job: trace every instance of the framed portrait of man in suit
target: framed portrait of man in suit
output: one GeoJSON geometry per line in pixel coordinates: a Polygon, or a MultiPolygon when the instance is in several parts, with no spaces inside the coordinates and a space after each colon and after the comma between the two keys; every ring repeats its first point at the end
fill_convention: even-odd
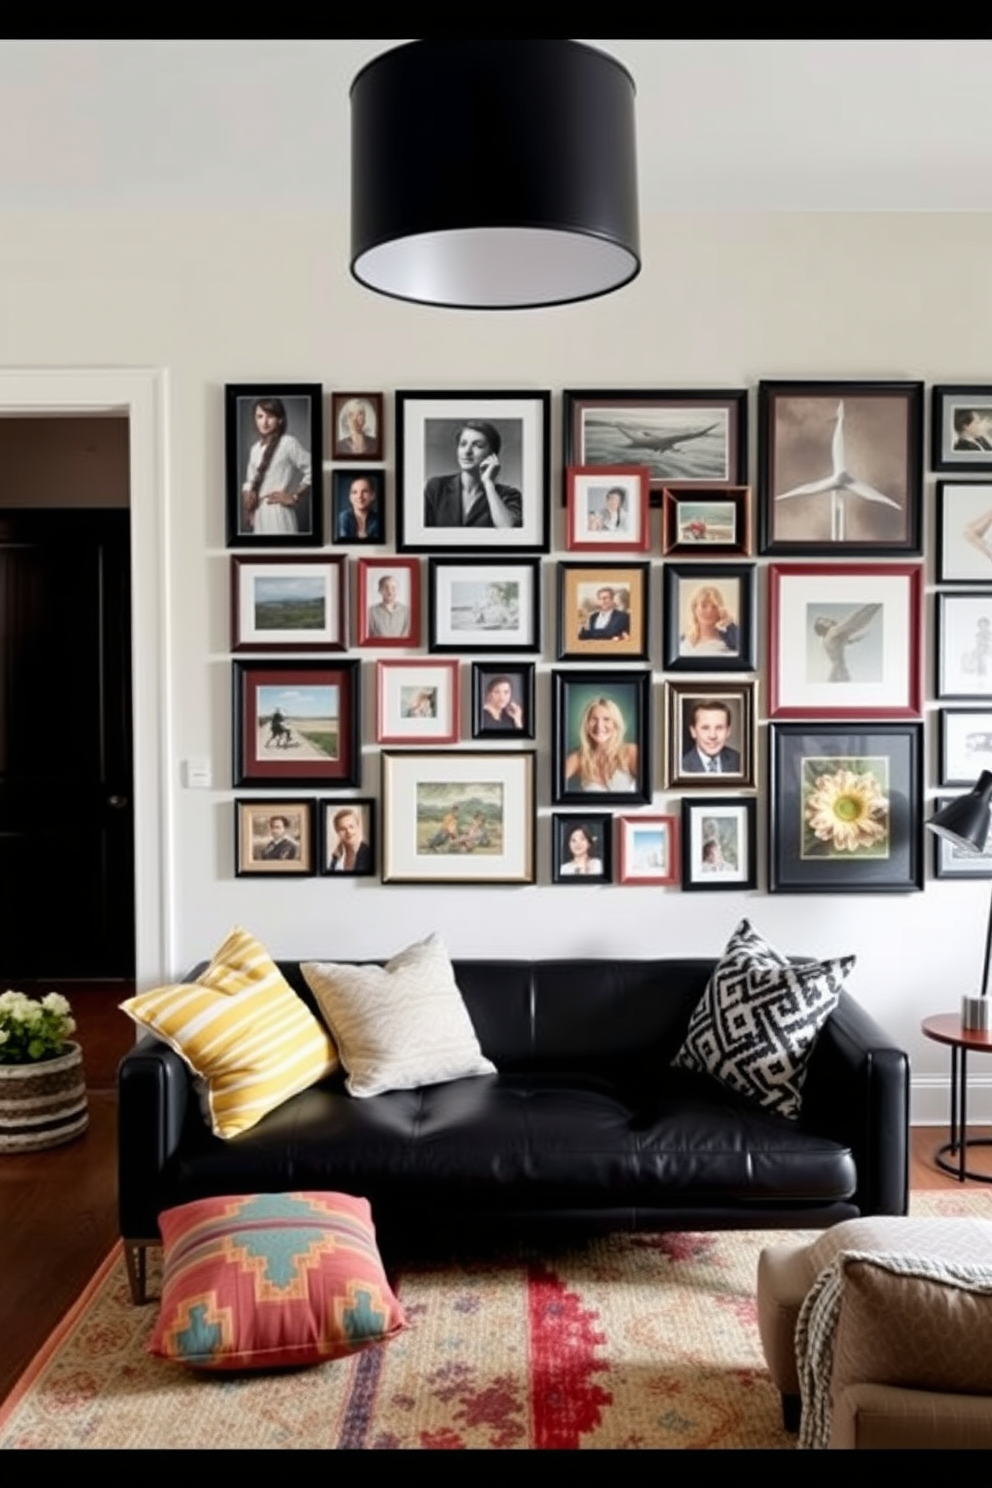
{"type": "Polygon", "coordinates": [[[648,659],[649,564],[645,563],[606,565],[560,562],[558,566],[558,660],[572,660],[593,657],[619,661],[644,661],[648,659]]]}
{"type": "Polygon", "coordinates": [[[666,702],[669,787],[714,789],[750,787],[754,785],[754,756],[755,682],[727,682],[712,690],[698,680],[690,682],[666,682],[666,702]]]}

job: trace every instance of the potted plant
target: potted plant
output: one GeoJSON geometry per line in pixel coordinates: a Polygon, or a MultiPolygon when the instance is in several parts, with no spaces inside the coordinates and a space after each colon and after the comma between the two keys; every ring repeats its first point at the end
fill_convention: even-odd
{"type": "Polygon", "coordinates": [[[54,991],[38,999],[10,990],[0,993],[0,1153],[30,1152],[61,1144],[81,1134],[89,1124],[81,1046],[70,1038],[76,1027],[68,1000],[54,991]]]}

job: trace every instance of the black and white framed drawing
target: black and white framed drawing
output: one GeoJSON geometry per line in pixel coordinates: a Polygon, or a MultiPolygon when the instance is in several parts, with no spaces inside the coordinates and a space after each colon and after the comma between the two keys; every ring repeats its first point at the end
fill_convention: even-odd
{"type": "Polygon", "coordinates": [[[951,584],[992,583],[992,481],[968,482],[941,480],[936,483],[937,533],[937,582],[951,584]]]}
{"type": "Polygon", "coordinates": [[[936,594],[936,689],[938,698],[964,698],[985,697],[992,693],[992,590],[945,593],[936,594]]]}

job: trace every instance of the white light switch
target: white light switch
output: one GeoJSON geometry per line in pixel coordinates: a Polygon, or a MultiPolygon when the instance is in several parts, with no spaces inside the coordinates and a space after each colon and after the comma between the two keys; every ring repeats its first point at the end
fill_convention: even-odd
{"type": "Polygon", "coordinates": [[[183,771],[185,787],[192,789],[212,789],[212,772],[209,760],[203,759],[191,759],[183,762],[183,771]]]}

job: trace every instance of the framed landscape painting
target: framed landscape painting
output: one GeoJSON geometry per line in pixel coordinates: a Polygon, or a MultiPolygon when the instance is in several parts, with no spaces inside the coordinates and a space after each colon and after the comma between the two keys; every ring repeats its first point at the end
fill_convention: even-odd
{"type": "Polygon", "coordinates": [[[341,651],[346,649],[345,622],[345,559],[341,557],[231,557],[231,609],[232,651],[341,651]]]}
{"type": "Polygon", "coordinates": [[[312,787],[330,783],[355,786],[360,784],[360,717],[359,660],[341,660],[334,663],[234,660],[233,665],[233,781],[235,786],[263,788],[279,781],[312,787]]]}

